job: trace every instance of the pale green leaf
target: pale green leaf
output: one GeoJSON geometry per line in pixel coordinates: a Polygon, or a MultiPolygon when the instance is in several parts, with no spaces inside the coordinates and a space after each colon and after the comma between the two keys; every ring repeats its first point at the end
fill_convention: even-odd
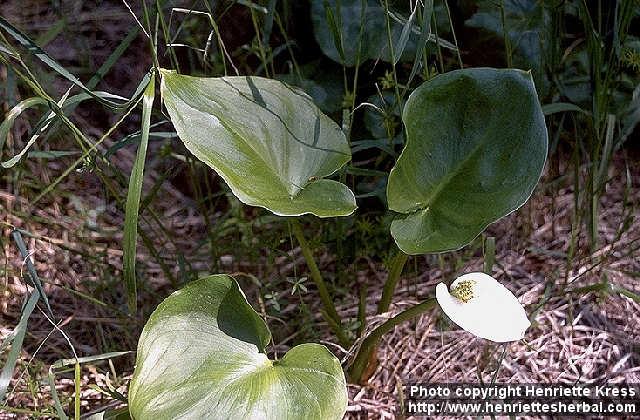
{"type": "Polygon", "coordinates": [[[401,214],[392,222],[391,233],[400,248],[409,255],[458,249],[470,242],[490,224],[520,207],[529,197],[538,181],[546,159],[548,139],[544,118],[530,73],[511,69],[501,70],[486,68],[474,68],[454,71],[438,76],[422,85],[412,93],[403,111],[403,119],[407,134],[407,145],[390,174],[387,191],[389,208],[401,214]]]}
{"type": "Polygon", "coordinates": [[[346,410],[347,399],[345,378],[339,362],[323,345],[305,344],[294,347],[281,359],[272,362],[263,352],[271,337],[266,324],[250,306],[235,280],[225,275],[215,275],[195,281],[168,297],[154,312],[145,326],[138,345],[137,362],[129,393],[130,411],[134,419],[206,419],[340,419],[346,410]]]}
{"type": "Polygon", "coordinates": [[[293,216],[309,213],[322,217],[350,215],[356,208],[354,194],[342,183],[322,178],[332,174],[350,160],[351,154],[346,138],[338,125],[320,111],[307,95],[278,81],[256,77],[200,78],[180,75],[163,69],[161,89],[165,106],[180,138],[188,149],[199,159],[214,169],[227,183],[235,195],[246,204],[265,208],[278,215],[293,216]]]}

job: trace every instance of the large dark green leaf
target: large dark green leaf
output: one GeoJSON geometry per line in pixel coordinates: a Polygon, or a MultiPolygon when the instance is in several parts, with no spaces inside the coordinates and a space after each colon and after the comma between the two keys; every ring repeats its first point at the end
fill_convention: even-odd
{"type": "MultiPolygon", "coordinates": [[[[339,14],[336,0],[311,0],[311,15],[314,27],[315,37],[323,53],[336,62],[342,63],[342,58],[336,40],[336,35],[342,39],[342,47],[344,54],[344,64],[349,67],[354,66],[356,62],[361,26],[361,22],[364,23],[362,43],[360,50],[360,62],[370,59],[382,59],[388,62],[392,60],[388,44],[388,39],[385,10],[376,0],[367,0],[364,19],[362,19],[362,0],[341,0],[339,14]],[[325,3],[335,18],[336,27],[332,26],[325,9],[325,3]]],[[[416,23],[409,20],[403,24],[389,15],[391,29],[392,41],[396,58],[414,58],[418,36],[411,28],[416,23]]]]}
{"type": "MultiPolygon", "coordinates": [[[[543,84],[547,83],[543,70],[543,54],[542,45],[551,42],[548,38],[553,35],[546,28],[551,28],[551,24],[548,10],[543,2],[538,0],[503,0],[504,10],[504,24],[514,53],[513,60],[514,67],[533,70],[539,88],[544,88],[543,84]]],[[[464,23],[468,26],[484,29],[494,34],[500,39],[504,39],[504,30],[500,8],[501,3],[493,0],[480,0],[477,5],[478,9],[476,13],[464,23]]]]}
{"type": "Polygon", "coordinates": [[[387,192],[389,209],[401,213],[392,223],[391,232],[400,249],[409,254],[447,251],[460,248],[472,240],[491,223],[517,209],[528,199],[539,179],[546,157],[548,141],[544,118],[530,73],[511,69],[501,70],[486,68],[475,68],[455,71],[438,76],[422,85],[412,93],[403,111],[403,119],[407,133],[407,145],[390,174],[387,192]]]}
{"type": "MultiPolygon", "coordinates": [[[[301,89],[310,96],[322,111],[328,113],[337,112],[342,109],[343,91],[343,82],[338,72],[326,71],[319,71],[311,77],[300,79],[293,74],[284,74],[275,76],[276,79],[301,89]]],[[[323,70],[319,65],[318,69],[323,70]]]]}
{"type": "Polygon", "coordinates": [[[265,323],[251,307],[234,279],[225,275],[215,275],[195,281],[174,293],[158,306],[145,326],[138,345],[137,362],[129,393],[129,406],[133,419],[254,419],[340,419],[346,410],[347,399],[345,378],[339,362],[323,345],[305,344],[294,347],[281,359],[272,362],[264,353],[264,349],[271,339],[271,335],[265,323]]]}
{"type": "Polygon", "coordinates": [[[322,178],[332,174],[350,160],[351,154],[346,138],[338,125],[320,111],[307,95],[278,81],[256,77],[201,78],[179,75],[175,72],[163,70],[161,89],[164,103],[180,138],[194,155],[218,172],[239,199],[246,204],[263,207],[278,215],[291,216],[309,213],[322,217],[350,215],[356,208],[354,195],[344,184],[322,178]]]}

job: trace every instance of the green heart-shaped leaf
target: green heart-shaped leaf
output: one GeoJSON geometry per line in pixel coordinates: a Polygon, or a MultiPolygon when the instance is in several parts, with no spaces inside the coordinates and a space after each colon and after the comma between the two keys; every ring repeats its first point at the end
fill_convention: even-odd
{"type": "Polygon", "coordinates": [[[138,344],[136,367],[129,391],[129,407],[133,419],[203,419],[207,418],[228,419],[258,418],[269,419],[340,419],[346,410],[347,399],[345,378],[339,362],[323,345],[305,344],[294,347],[281,359],[272,362],[263,352],[272,337],[266,324],[251,307],[234,279],[225,275],[214,275],[193,282],[165,299],[153,313],[144,328],[138,344]]]}
{"type": "MultiPolygon", "coordinates": [[[[354,66],[357,61],[361,24],[364,24],[360,49],[360,63],[370,59],[374,60],[381,59],[391,63],[391,56],[389,47],[386,16],[385,10],[377,0],[366,0],[365,18],[362,17],[362,0],[311,0],[311,16],[314,28],[314,35],[323,53],[333,60],[339,63],[343,62],[339,48],[343,48],[344,64],[348,67],[354,66]],[[325,8],[329,7],[333,22],[329,17],[325,8]],[[340,13],[338,14],[337,3],[340,3],[340,13]]],[[[416,22],[411,20],[402,23],[389,16],[392,41],[396,61],[401,58],[413,58],[416,51],[418,36],[412,29],[416,22]]]]}
{"type": "Polygon", "coordinates": [[[343,216],[351,214],[356,208],[354,193],[342,183],[322,178],[332,174],[351,159],[350,149],[345,137],[338,125],[320,111],[306,94],[275,80],[253,77],[200,78],[181,75],[171,71],[162,70],[161,92],[165,106],[180,138],[188,149],[199,159],[214,169],[227,183],[235,195],[246,204],[265,208],[278,215],[293,216],[309,213],[322,217],[343,216]]]}
{"type": "Polygon", "coordinates": [[[548,139],[544,118],[530,73],[509,69],[474,68],[449,72],[426,82],[412,93],[403,111],[403,119],[407,135],[407,144],[390,175],[387,190],[389,208],[402,214],[392,222],[391,233],[401,250],[409,254],[440,252],[458,249],[470,242],[490,224],[520,207],[530,196],[540,177],[546,158],[548,139]]]}

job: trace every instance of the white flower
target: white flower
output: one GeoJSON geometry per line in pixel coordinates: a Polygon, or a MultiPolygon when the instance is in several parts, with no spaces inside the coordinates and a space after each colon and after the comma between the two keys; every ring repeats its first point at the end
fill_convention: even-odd
{"type": "Polygon", "coordinates": [[[509,290],[489,275],[479,272],[475,272],[460,276],[451,284],[451,294],[444,283],[439,283],[436,288],[436,298],[441,308],[450,319],[462,328],[475,335],[496,342],[505,342],[518,340],[524,337],[524,331],[531,326],[523,307],[509,290]]]}

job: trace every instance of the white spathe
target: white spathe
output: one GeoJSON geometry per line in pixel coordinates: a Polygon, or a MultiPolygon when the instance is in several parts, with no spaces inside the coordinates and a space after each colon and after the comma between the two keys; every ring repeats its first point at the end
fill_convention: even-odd
{"type": "Polygon", "coordinates": [[[450,319],[462,328],[475,335],[496,342],[507,342],[521,339],[530,324],[523,307],[516,298],[507,288],[485,273],[475,272],[460,276],[451,284],[451,294],[444,283],[439,283],[436,288],[436,298],[441,308],[450,319]]]}

